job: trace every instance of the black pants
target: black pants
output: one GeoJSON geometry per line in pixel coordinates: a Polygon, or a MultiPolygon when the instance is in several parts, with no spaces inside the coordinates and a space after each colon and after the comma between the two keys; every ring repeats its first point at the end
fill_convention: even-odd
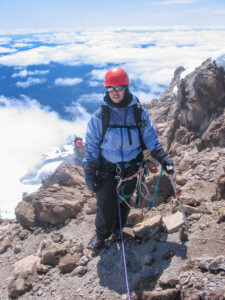
{"type": "MultiPolygon", "coordinates": [[[[97,237],[103,239],[107,239],[112,234],[114,230],[119,230],[120,226],[118,208],[118,202],[117,185],[118,181],[115,179],[116,171],[115,167],[104,165],[101,173],[102,181],[102,185],[100,190],[96,193],[97,199],[97,212],[95,221],[97,237]]],[[[132,180],[121,183],[122,185],[126,184],[123,191],[125,195],[129,195],[133,193],[136,186],[137,178],[133,178],[132,180]]],[[[130,209],[127,204],[123,201],[120,205],[122,227],[125,226],[130,209]]],[[[125,169],[123,174],[124,178],[129,177],[134,174],[138,169],[138,165],[134,164],[129,167],[125,169]]],[[[125,199],[129,204],[130,198],[125,199]]]]}

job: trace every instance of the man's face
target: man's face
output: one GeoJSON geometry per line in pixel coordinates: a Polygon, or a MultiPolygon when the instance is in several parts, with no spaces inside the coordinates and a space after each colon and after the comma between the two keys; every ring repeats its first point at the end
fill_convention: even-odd
{"type": "Polygon", "coordinates": [[[113,90],[114,91],[109,92],[109,95],[111,99],[114,103],[119,103],[123,100],[125,91],[125,88],[122,88],[119,90],[114,89],[119,86],[112,86],[113,90]]]}

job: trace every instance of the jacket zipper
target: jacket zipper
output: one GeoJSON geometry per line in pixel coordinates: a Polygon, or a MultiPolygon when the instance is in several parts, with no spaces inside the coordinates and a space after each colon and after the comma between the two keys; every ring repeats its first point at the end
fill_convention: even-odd
{"type": "Polygon", "coordinates": [[[120,128],[121,132],[121,151],[122,163],[124,161],[123,154],[123,133],[122,128],[120,128]]]}
{"type": "MultiPolygon", "coordinates": [[[[123,128],[119,128],[121,129],[121,140],[122,138],[121,143],[121,153],[122,163],[124,161],[123,150],[123,128]]],[[[122,122],[121,120],[121,126],[123,122],[125,126],[126,124],[126,111],[125,109],[124,116],[124,121],[122,122]]]]}

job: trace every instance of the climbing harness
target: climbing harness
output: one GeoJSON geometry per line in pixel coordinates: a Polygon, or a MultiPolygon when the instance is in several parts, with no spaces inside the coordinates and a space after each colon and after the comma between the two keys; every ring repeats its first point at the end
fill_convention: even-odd
{"type": "Polygon", "coordinates": [[[142,208],[144,201],[145,200],[149,200],[150,202],[151,207],[147,208],[150,209],[152,206],[157,193],[160,180],[163,172],[163,168],[162,168],[154,194],[153,200],[150,201],[149,197],[150,193],[148,188],[145,182],[145,176],[149,176],[149,173],[156,173],[157,171],[157,167],[149,160],[144,160],[140,165],[140,166],[136,173],[135,173],[129,177],[125,178],[121,178],[121,168],[117,166],[116,172],[116,176],[114,177],[118,180],[117,191],[118,196],[119,195],[120,199],[120,203],[123,201],[127,204],[130,209],[131,207],[126,200],[126,199],[131,197],[134,194],[129,195],[125,195],[123,191],[126,185],[126,182],[132,180],[133,178],[137,178],[137,184],[136,191],[137,189],[136,203],[136,207],[138,208],[142,208]],[[121,184],[124,183],[124,185],[121,184]]]}

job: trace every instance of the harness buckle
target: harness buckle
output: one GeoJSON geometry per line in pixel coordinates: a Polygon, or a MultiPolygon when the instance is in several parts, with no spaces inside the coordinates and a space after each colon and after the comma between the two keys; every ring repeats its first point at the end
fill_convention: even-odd
{"type": "Polygon", "coordinates": [[[119,180],[121,177],[121,169],[118,165],[116,168],[116,172],[115,179],[119,180]]]}
{"type": "Polygon", "coordinates": [[[142,128],[147,126],[147,122],[144,120],[143,120],[137,124],[138,127],[142,127],[142,128]]]}

